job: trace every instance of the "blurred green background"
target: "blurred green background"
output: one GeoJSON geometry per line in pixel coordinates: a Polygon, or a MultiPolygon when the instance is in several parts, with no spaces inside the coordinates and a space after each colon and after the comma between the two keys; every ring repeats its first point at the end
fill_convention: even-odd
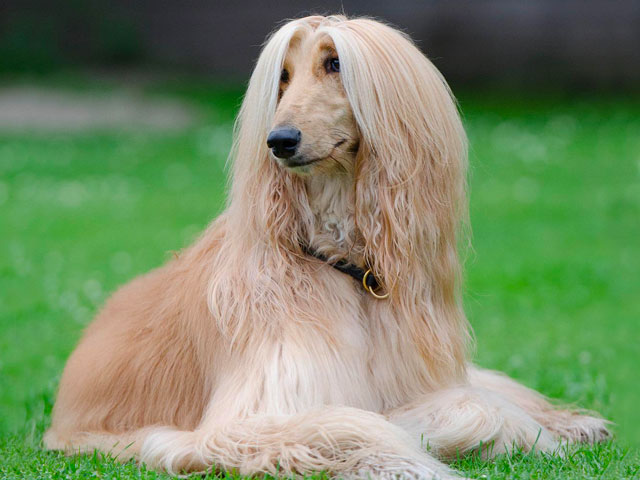
{"type": "MultiPolygon", "coordinates": [[[[192,22],[202,4],[196,1],[186,4],[173,29],[166,19],[178,7],[141,1],[140,10],[129,16],[98,2],[63,7],[48,19],[37,12],[39,1],[10,2],[0,5],[0,478],[160,478],[165,476],[89,456],[71,460],[41,450],[41,436],[49,421],[57,383],[67,356],[102,303],[119,285],[157,266],[186,245],[225,207],[226,159],[231,142],[232,125],[259,42],[275,23],[265,20],[259,8],[245,13],[249,27],[228,40],[231,55],[220,56],[221,32],[210,30],[218,42],[178,41],[173,50],[154,39],[184,35],[243,16],[229,8],[201,25],[192,22]],[[157,5],[157,15],[144,22],[146,9],[157,5]],[[233,50],[244,41],[247,50],[233,50]]],[[[488,1],[496,14],[477,26],[445,35],[430,24],[467,26],[462,19],[465,2],[432,2],[421,11],[415,2],[401,2],[394,10],[374,2],[371,11],[401,23],[405,18],[426,49],[454,86],[470,139],[470,195],[474,250],[468,255],[465,306],[477,337],[476,361],[482,366],[499,369],[549,396],[595,410],[615,422],[616,440],[603,446],[576,448],[566,459],[522,456],[505,457],[495,462],[461,461],[456,465],[469,475],[490,478],[640,478],[640,375],[640,99],[635,58],[613,47],[630,32],[613,35],[608,54],[622,61],[593,63],[599,52],[584,45],[558,41],[558,53],[525,32],[539,24],[531,5],[547,12],[554,4],[540,0],[519,9],[488,1]],[[515,16],[524,34],[494,32],[492,24],[515,16]],[[467,61],[475,38],[479,58],[498,58],[490,69],[467,61]],[[578,59],[586,51],[593,52],[591,76],[578,59]]],[[[576,35],[592,42],[634,17],[604,17],[599,35],[579,30],[576,35]]],[[[561,12],[555,19],[575,20],[579,26],[602,10],[602,3],[589,2],[580,19],[561,12]]],[[[302,12],[284,1],[269,14],[281,18],[302,12]]],[[[469,6],[470,19],[483,12],[469,6]]],[[[354,1],[355,12],[366,8],[354,1]]]]}

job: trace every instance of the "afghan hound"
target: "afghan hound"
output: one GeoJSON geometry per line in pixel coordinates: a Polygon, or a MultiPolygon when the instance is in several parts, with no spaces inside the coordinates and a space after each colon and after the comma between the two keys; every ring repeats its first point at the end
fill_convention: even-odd
{"type": "Polygon", "coordinates": [[[65,367],[45,445],[71,454],[98,450],[174,473],[232,470],[247,475],[264,473],[294,475],[323,471],[336,478],[452,478],[457,476],[443,461],[473,451],[485,457],[513,449],[554,451],[563,440],[596,442],[608,436],[606,421],[579,411],[555,407],[541,395],[496,372],[479,369],[469,363],[470,331],[460,301],[461,268],[457,248],[466,215],[466,139],[455,101],[441,74],[404,34],[372,19],[311,16],[286,23],[269,38],[256,64],[237,120],[232,151],[233,172],[228,206],[192,246],[160,268],[138,278],[116,292],[87,330],[65,367]]]}

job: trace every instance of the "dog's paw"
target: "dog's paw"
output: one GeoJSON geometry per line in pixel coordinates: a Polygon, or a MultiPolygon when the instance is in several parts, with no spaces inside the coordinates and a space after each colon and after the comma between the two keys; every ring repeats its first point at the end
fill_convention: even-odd
{"type": "Polygon", "coordinates": [[[410,458],[404,458],[391,455],[378,454],[363,459],[353,468],[346,472],[340,472],[332,477],[337,479],[360,480],[465,480],[458,473],[431,457],[424,457],[424,459],[410,458]]]}
{"type": "Polygon", "coordinates": [[[556,420],[548,423],[548,429],[562,439],[570,442],[591,443],[597,443],[609,439],[612,435],[608,427],[612,423],[601,418],[582,413],[565,410],[560,412],[556,420]]]}
{"type": "Polygon", "coordinates": [[[201,442],[198,436],[193,432],[180,431],[167,428],[157,428],[147,436],[142,447],[141,461],[149,467],[164,470],[173,475],[179,475],[185,472],[194,473],[206,473],[212,464],[206,460],[198,447],[201,442]]]}

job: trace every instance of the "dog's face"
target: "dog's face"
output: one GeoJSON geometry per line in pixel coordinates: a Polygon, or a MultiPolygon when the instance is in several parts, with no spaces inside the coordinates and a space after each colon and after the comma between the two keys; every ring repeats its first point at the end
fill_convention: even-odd
{"type": "Polygon", "coordinates": [[[296,36],[291,40],[281,73],[278,103],[271,131],[268,136],[267,144],[276,160],[284,167],[301,174],[352,172],[359,143],[359,137],[355,119],[340,78],[340,63],[334,44],[327,34],[309,34],[305,36],[296,36]]]}

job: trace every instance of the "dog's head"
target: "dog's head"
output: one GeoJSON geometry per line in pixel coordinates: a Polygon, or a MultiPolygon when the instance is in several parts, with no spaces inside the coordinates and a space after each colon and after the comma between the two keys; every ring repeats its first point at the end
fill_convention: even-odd
{"type": "Polygon", "coordinates": [[[274,157],[281,165],[297,173],[352,171],[359,144],[359,131],[340,74],[341,70],[340,59],[334,42],[328,32],[317,30],[299,30],[292,36],[284,59],[279,81],[277,107],[266,142],[274,157]]]}
{"type": "Polygon", "coordinates": [[[232,203],[248,210],[237,217],[252,218],[256,234],[294,249],[300,244],[309,212],[304,181],[304,176],[348,173],[355,191],[353,209],[367,260],[388,288],[412,268],[431,270],[441,268],[456,277],[456,232],[466,206],[466,139],[455,102],[441,74],[407,36],[384,24],[370,19],[314,16],[288,22],[269,38],[257,62],[239,116],[234,147],[234,175],[232,203]]]}
{"type": "Polygon", "coordinates": [[[432,64],[404,34],[382,23],[368,19],[317,16],[291,21],[275,32],[264,47],[251,78],[239,118],[235,147],[234,194],[243,196],[257,225],[272,239],[295,249],[305,216],[305,190],[302,179],[307,175],[328,175],[347,172],[354,186],[354,207],[359,233],[365,241],[365,252],[370,263],[388,286],[419,262],[423,269],[437,268],[436,258],[455,257],[456,229],[465,209],[466,139],[455,103],[443,78],[432,64]]]}

